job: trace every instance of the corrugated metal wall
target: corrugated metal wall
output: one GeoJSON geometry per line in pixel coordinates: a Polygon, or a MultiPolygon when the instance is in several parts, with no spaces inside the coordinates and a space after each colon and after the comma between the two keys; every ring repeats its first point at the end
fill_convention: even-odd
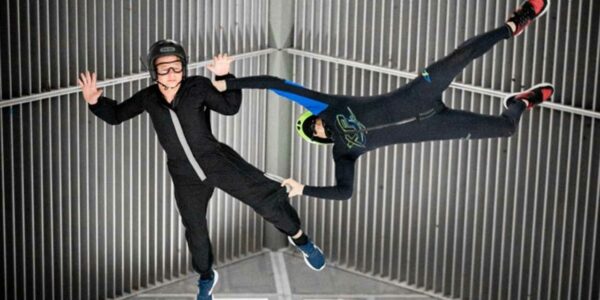
{"type": "MultiPolygon", "coordinates": [[[[598,92],[600,65],[600,4],[590,1],[555,0],[549,13],[518,38],[503,43],[468,67],[444,96],[448,106],[489,114],[500,114],[502,95],[548,80],[558,87],[554,102],[524,115],[518,133],[510,139],[435,142],[387,147],[364,156],[359,160],[354,198],[347,203],[302,198],[293,201],[304,219],[306,230],[326,252],[334,265],[450,297],[477,299],[598,299],[600,286],[597,253],[600,157],[598,92]]],[[[166,37],[178,39],[187,47],[195,71],[205,75],[204,62],[217,52],[245,53],[235,65],[235,75],[267,74],[267,30],[268,0],[184,1],[5,1],[0,9],[1,181],[2,203],[0,218],[0,288],[5,299],[99,299],[116,296],[176,278],[192,270],[163,157],[146,114],[115,128],[90,115],[75,86],[77,73],[85,69],[96,70],[107,95],[122,99],[150,83],[138,59],[153,41],[166,37]]],[[[314,89],[330,93],[364,95],[383,93],[406,83],[422,68],[448,53],[467,38],[501,24],[520,1],[296,0],[294,26],[294,80],[314,89]]],[[[224,263],[260,250],[263,244],[262,220],[237,201],[217,191],[210,207],[210,226],[218,262],[224,263]]],[[[265,168],[265,92],[248,91],[240,114],[232,118],[212,117],[216,135],[260,168],[265,168]]],[[[334,176],[328,149],[312,146],[293,138],[292,176],[310,184],[332,184],[334,176]]]]}
{"type": "MultiPolygon", "coordinates": [[[[599,186],[600,154],[598,90],[600,66],[600,2],[588,0],[571,1],[554,0],[548,14],[526,30],[522,36],[499,44],[489,53],[469,66],[443,96],[448,106],[488,114],[500,114],[502,95],[547,81],[558,86],[553,103],[524,114],[516,135],[507,139],[433,142],[392,146],[364,155],[357,164],[354,196],[347,203],[303,198],[294,201],[305,221],[307,230],[324,249],[332,264],[451,297],[466,299],[599,299],[600,284],[597,253],[600,194],[599,186]]],[[[370,95],[383,93],[403,85],[430,63],[446,55],[466,39],[502,24],[520,1],[482,1],[334,0],[330,1],[296,0],[295,11],[294,58],[295,62],[294,80],[310,88],[329,93],[356,95],[370,95]]],[[[329,149],[308,144],[294,138],[292,176],[304,183],[324,185],[335,183],[329,149]]],[[[294,114],[302,113],[297,105],[294,114]]]]}
{"type": "MultiPolygon", "coordinates": [[[[106,124],[90,113],[76,86],[77,73],[87,69],[96,71],[107,96],[123,100],[150,83],[139,59],[153,41],[164,38],[175,38],[186,47],[193,65],[191,73],[209,76],[203,66],[216,53],[244,54],[235,65],[234,73],[238,75],[264,74],[267,70],[267,23],[268,1],[81,1],[77,0],[45,1],[2,1],[0,12],[0,92],[2,96],[0,140],[1,158],[0,187],[2,191],[0,265],[0,297],[4,299],[100,299],[114,297],[176,278],[192,271],[182,226],[176,210],[171,181],[165,166],[165,156],[155,137],[150,120],[146,114],[115,127],[106,124]]],[[[219,191],[215,193],[209,207],[209,223],[216,259],[221,264],[261,250],[263,221],[244,205],[219,191]]],[[[231,145],[260,169],[265,165],[264,93],[248,92],[240,114],[234,117],[213,116],[212,123],[217,138],[231,145]]]]}

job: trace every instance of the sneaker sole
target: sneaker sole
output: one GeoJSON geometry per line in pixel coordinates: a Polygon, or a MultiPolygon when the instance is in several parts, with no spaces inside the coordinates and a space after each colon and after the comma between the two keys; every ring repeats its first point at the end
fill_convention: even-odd
{"type": "MultiPolygon", "coordinates": [[[[550,1],[549,1],[544,9],[536,16],[534,20],[543,16],[548,10],[550,6],[550,1]]],[[[528,2],[529,1],[526,1],[522,3],[528,2]]]]}
{"type": "Polygon", "coordinates": [[[508,109],[507,104],[507,100],[512,97],[522,93],[526,91],[533,90],[537,88],[550,86],[550,87],[554,88],[554,86],[552,84],[548,83],[542,83],[535,85],[528,89],[524,91],[519,92],[510,94],[506,96],[503,100],[503,105],[505,109],[508,109]]]}
{"type": "Polygon", "coordinates": [[[209,291],[209,295],[212,296],[213,291],[217,284],[219,277],[218,272],[215,270],[213,270],[214,276],[214,281],[213,285],[209,291]]]}
{"type": "Polygon", "coordinates": [[[546,6],[540,13],[537,17],[536,15],[536,19],[541,17],[546,14],[546,13],[548,10],[550,6],[550,1],[549,1],[546,6]]]}
{"type": "MultiPolygon", "coordinates": [[[[308,256],[305,253],[298,249],[302,254],[306,265],[311,269],[315,271],[320,271],[324,269],[326,265],[326,263],[320,268],[318,269],[312,266],[308,260],[308,256]]],[[[293,241],[290,236],[288,236],[288,240],[291,244],[297,248],[298,247],[293,241]]],[[[319,247],[315,245],[314,247],[318,249],[322,254],[322,250],[319,247]]]]}

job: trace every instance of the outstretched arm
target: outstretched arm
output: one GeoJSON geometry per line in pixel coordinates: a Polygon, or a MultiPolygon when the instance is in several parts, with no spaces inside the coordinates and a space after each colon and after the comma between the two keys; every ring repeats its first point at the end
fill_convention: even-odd
{"type": "MultiPolygon", "coordinates": [[[[224,90],[216,90],[209,82],[207,89],[208,91],[205,96],[205,103],[208,108],[224,115],[232,115],[238,112],[241,105],[241,91],[237,90],[226,91],[224,90]]],[[[215,79],[219,82],[224,82],[225,79],[236,79],[233,75],[229,73],[231,63],[234,60],[226,54],[219,54],[213,58],[213,61],[206,67],[215,75],[215,79]]]]}
{"type": "Polygon", "coordinates": [[[142,99],[138,94],[133,95],[132,97],[122,102],[117,104],[117,101],[101,96],[103,91],[97,88],[96,74],[92,72],[86,71],[85,73],[81,73],[78,82],[82,90],[83,97],[88,104],[91,111],[97,116],[109,124],[116,125],[124,121],[132,118],[145,111],[141,103],[142,99]]]}
{"type": "Polygon", "coordinates": [[[328,95],[313,91],[305,88],[296,83],[272,76],[263,75],[261,76],[255,76],[232,79],[228,79],[224,81],[216,81],[212,84],[219,90],[236,90],[248,88],[249,89],[269,89],[281,96],[297,103],[303,106],[314,114],[317,115],[327,108],[333,99],[328,95]]]}
{"type": "Polygon", "coordinates": [[[321,187],[315,186],[305,186],[292,179],[288,179],[282,182],[282,185],[290,187],[289,198],[298,195],[306,195],[318,198],[341,200],[347,200],[351,197],[353,192],[354,172],[354,168],[355,160],[343,158],[335,161],[336,175],[336,186],[325,186],[321,187]]]}

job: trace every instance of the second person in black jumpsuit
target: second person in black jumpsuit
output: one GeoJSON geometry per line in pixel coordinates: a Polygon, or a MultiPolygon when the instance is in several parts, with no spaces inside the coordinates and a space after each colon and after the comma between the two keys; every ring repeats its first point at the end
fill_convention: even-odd
{"type": "MultiPolygon", "coordinates": [[[[553,87],[549,84],[542,84],[516,96],[507,98],[506,109],[500,116],[483,115],[447,108],[442,100],[442,94],[461,71],[472,61],[485,53],[499,42],[519,34],[534,19],[545,13],[548,8],[548,0],[530,0],[524,2],[521,8],[503,25],[495,29],[467,40],[449,55],[427,67],[418,77],[402,87],[387,94],[367,97],[357,97],[325,94],[306,89],[292,82],[270,76],[257,76],[213,82],[219,90],[233,90],[247,88],[266,88],[303,106],[315,117],[313,122],[320,122],[315,128],[323,127],[328,134],[317,139],[316,134],[306,138],[313,142],[328,142],[333,144],[332,154],[335,164],[336,186],[304,186],[291,179],[283,182],[293,187],[290,196],[302,194],[319,198],[345,200],[352,196],[354,181],[354,165],[359,156],[370,150],[393,144],[465,138],[474,139],[511,136],[516,131],[521,115],[525,109],[548,99],[553,92],[553,87]]],[[[299,128],[306,125],[300,121],[299,128]]]]}

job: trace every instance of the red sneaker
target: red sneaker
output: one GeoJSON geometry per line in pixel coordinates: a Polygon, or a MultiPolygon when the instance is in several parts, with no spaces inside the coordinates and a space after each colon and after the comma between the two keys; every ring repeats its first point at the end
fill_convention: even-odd
{"type": "Polygon", "coordinates": [[[507,20],[507,22],[512,22],[517,26],[513,33],[513,36],[517,36],[521,34],[526,27],[535,19],[544,15],[547,11],[549,7],[549,0],[529,0],[522,3],[520,8],[519,8],[513,13],[512,17],[507,20]]]}
{"type": "Polygon", "coordinates": [[[554,88],[552,84],[546,83],[536,85],[528,90],[518,93],[512,94],[508,96],[504,99],[504,107],[508,109],[508,106],[516,101],[522,101],[525,103],[527,110],[531,110],[534,106],[550,99],[554,92],[554,88]]]}

